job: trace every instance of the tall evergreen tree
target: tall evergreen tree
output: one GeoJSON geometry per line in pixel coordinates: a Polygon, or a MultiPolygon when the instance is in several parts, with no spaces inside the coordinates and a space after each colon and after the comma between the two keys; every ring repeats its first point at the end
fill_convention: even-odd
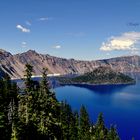
{"type": "Polygon", "coordinates": [[[11,88],[11,93],[10,91],[11,97],[11,105],[10,103],[11,107],[11,111],[12,125],[11,123],[12,127],[11,125],[12,129],[11,140],[18,140],[18,125],[19,121],[18,112],[18,104],[19,100],[18,97],[19,90],[16,83],[12,83],[11,88]]]}
{"type": "MultiPolygon", "coordinates": [[[[16,123],[17,118],[18,118],[16,114],[17,114],[18,101],[17,96],[18,96],[18,92],[17,85],[15,83],[11,83],[10,77],[6,74],[5,74],[4,78],[0,80],[0,129],[1,139],[5,139],[7,140],[12,138],[13,137],[13,131],[15,127],[14,126],[16,123]]],[[[17,132],[16,129],[14,132],[17,132]]]]}
{"type": "Polygon", "coordinates": [[[49,95],[50,92],[49,91],[49,82],[47,78],[48,73],[48,69],[47,68],[43,68],[42,76],[41,85],[42,91],[43,89],[45,93],[46,91],[49,95]]]}
{"type": "Polygon", "coordinates": [[[71,131],[70,135],[71,133],[71,139],[74,140],[80,139],[79,138],[79,116],[77,111],[74,111],[72,115],[72,120],[71,127],[72,127],[71,131]]]}
{"type": "Polygon", "coordinates": [[[9,121],[8,117],[9,99],[7,91],[9,90],[5,89],[5,85],[7,87],[6,83],[2,80],[1,79],[0,86],[0,129],[1,139],[3,140],[10,139],[10,135],[9,135],[11,132],[9,121]]]}
{"type": "Polygon", "coordinates": [[[94,138],[97,139],[101,140],[105,140],[107,136],[107,129],[105,127],[103,116],[103,115],[101,112],[98,116],[97,122],[95,126],[95,131],[94,138]]]}
{"type": "Polygon", "coordinates": [[[72,119],[73,115],[72,117],[73,113],[72,115],[72,110],[69,104],[68,104],[65,102],[67,101],[61,103],[61,112],[60,117],[62,126],[63,138],[65,140],[70,140],[70,138],[72,135],[72,126],[73,128],[72,123],[72,119]]]}
{"type": "Polygon", "coordinates": [[[33,88],[33,83],[32,76],[33,70],[33,66],[29,64],[26,64],[25,67],[25,76],[24,74],[25,80],[26,91],[29,95],[29,92],[31,92],[33,88]]]}
{"type": "Polygon", "coordinates": [[[119,140],[119,138],[115,127],[112,125],[108,133],[107,138],[109,140],[119,140]]]}
{"type": "Polygon", "coordinates": [[[85,140],[90,140],[90,123],[88,114],[85,107],[84,108],[83,104],[80,110],[80,139],[84,140],[87,139],[85,140]]]}
{"type": "Polygon", "coordinates": [[[39,132],[43,135],[47,135],[45,136],[51,138],[56,138],[60,137],[60,131],[59,116],[58,118],[60,110],[59,109],[59,104],[55,97],[54,93],[52,93],[49,89],[49,83],[47,79],[47,71],[49,71],[45,68],[43,68],[42,77],[40,88],[40,91],[37,100],[37,108],[39,124],[37,125],[39,126],[38,128],[39,132]]]}
{"type": "Polygon", "coordinates": [[[19,113],[18,113],[19,115],[21,127],[20,130],[21,130],[20,133],[20,138],[25,139],[30,139],[32,136],[32,138],[36,137],[37,133],[36,129],[36,125],[35,125],[36,123],[34,117],[35,119],[34,114],[35,116],[34,111],[34,106],[33,108],[34,104],[35,100],[34,101],[35,97],[35,92],[36,94],[34,87],[34,83],[32,79],[33,68],[30,64],[26,64],[25,67],[25,76],[24,74],[25,78],[24,80],[25,86],[25,90],[24,94],[20,95],[19,109],[19,113]]]}

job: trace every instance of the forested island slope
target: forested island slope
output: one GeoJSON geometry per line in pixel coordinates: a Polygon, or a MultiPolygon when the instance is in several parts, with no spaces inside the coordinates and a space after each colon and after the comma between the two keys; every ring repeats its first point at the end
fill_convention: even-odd
{"type": "Polygon", "coordinates": [[[135,80],[130,77],[119,72],[116,72],[109,67],[101,67],[97,68],[91,72],[86,73],[82,75],[72,78],[66,77],[59,77],[58,80],[60,83],[61,84],[134,84],[135,82],[135,80]]]}

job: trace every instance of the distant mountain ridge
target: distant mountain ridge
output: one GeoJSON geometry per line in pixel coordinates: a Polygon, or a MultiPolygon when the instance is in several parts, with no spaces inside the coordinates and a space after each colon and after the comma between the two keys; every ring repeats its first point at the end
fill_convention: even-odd
{"type": "Polygon", "coordinates": [[[24,72],[25,64],[28,63],[34,66],[34,75],[41,75],[42,69],[43,67],[47,67],[49,69],[49,73],[58,73],[63,75],[64,74],[68,74],[72,73],[81,74],[93,71],[94,69],[99,67],[102,66],[108,66],[110,67],[117,72],[128,73],[135,73],[140,72],[140,56],[134,55],[136,56],[127,56],[112,58],[108,59],[88,61],[84,61],[72,59],[58,58],[60,57],[51,56],[47,54],[46,55],[35,52],[37,51],[31,50],[30,50],[26,52],[14,55],[13,55],[10,53],[3,50],[0,50],[0,72],[4,72],[8,73],[10,77],[15,78],[19,78],[24,76],[24,72]]]}

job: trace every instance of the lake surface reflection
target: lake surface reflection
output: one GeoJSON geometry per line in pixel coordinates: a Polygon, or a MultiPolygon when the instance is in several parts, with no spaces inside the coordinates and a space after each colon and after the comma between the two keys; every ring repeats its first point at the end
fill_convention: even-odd
{"type": "Polygon", "coordinates": [[[116,124],[120,136],[122,140],[131,140],[133,136],[134,138],[135,136],[135,140],[140,140],[140,80],[138,80],[136,85],[112,85],[92,86],[65,86],[56,88],[55,90],[57,98],[60,101],[65,100],[71,105],[74,110],[79,110],[82,104],[85,105],[89,113],[90,117],[90,119],[94,122],[96,121],[97,117],[100,112],[103,112],[106,125],[109,127],[111,123],[112,124],[116,124]]]}

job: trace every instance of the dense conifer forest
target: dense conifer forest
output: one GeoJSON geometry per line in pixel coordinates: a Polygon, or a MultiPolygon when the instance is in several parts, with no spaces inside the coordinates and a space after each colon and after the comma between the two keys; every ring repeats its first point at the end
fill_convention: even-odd
{"type": "Polygon", "coordinates": [[[33,67],[26,63],[25,70],[25,80],[24,78],[25,88],[21,94],[21,89],[18,88],[16,84],[11,81],[8,75],[6,75],[0,79],[0,139],[3,140],[119,140],[119,137],[117,133],[116,129],[113,125],[108,129],[105,125],[102,113],[100,113],[97,119],[97,122],[94,123],[90,121],[89,116],[84,106],[81,106],[80,111],[73,111],[70,106],[66,101],[58,102],[55,96],[55,93],[50,90],[49,86],[49,82],[47,79],[47,69],[44,68],[42,71],[42,80],[39,82],[32,80],[33,67]]]}
{"type": "Polygon", "coordinates": [[[95,85],[110,84],[135,84],[136,82],[133,78],[129,77],[129,76],[119,72],[114,71],[111,67],[105,67],[101,66],[97,68],[91,72],[90,72],[80,75],[73,77],[68,76],[66,77],[60,76],[62,77],[56,77],[59,83],[62,84],[91,84],[95,85]]]}

